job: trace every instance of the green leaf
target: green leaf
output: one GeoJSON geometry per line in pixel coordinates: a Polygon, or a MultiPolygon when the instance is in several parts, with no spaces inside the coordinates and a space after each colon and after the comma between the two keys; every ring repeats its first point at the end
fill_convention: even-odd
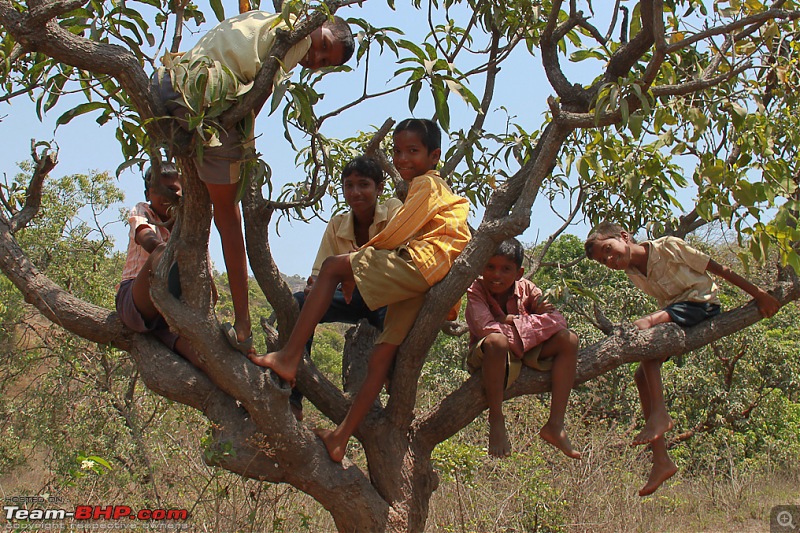
{"type": "Polygon", "coordinates": [[[410,41],[406,40],[398,40],[397,45],[411,52],[418,58],[419,62],[426,61],[427,57],[422,49],[414,43],[410,41]]]}
{"type": "Polygon", "coordinates": [[[418,102],[419,98],[419,94],[422,88],[422,82],[418,81],[411,85],[411,89],[409,93],[409,111],[413,112],[418,102]]]}
{"type": "Polygon", "coordinates": [[[644,116],[641,112],[637,111],[629,117],[628,123],[628,127],[634,139],[639,139],[641,135],[642,131],[642,127],[644,116]]]}
{"type": "Polygon", "coordinates": [[[108,105],[102,102],[87,102],[79,105],[63,114],[57,119],[56,124],[58,126],[66,124],[76,117],[83,114],[99,109],[104,109],[108,107],[108,105]]]}
{"type": "Polygon", "coordinates": [[[439,124],[445,132],[449,131],[449,121],[450,123],[449,106],[447,100],[447,92],[444,85],[441,80],[437,80],[438,83],[433,83],[433,92],[435,109],[439,124]]]}
{"type": "Polygon", "coordinates": [[[222,4],[221,0],[210,0],[210,5],[216,17],[219,22],[223,21],[225,19],[224,8],[222,4]]]}

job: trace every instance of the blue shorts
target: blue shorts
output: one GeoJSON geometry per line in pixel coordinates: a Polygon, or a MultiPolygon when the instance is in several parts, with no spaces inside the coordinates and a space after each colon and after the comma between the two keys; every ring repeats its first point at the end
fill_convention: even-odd
{"type": "Polygon", "coordinates": [[[677,302],[668,306],[664,309],[675,323],[682,327],[692,327],[707,319],[715,316],[720,313],[720,305],[716,304],[686,301],[682,302],[677,302]]]}

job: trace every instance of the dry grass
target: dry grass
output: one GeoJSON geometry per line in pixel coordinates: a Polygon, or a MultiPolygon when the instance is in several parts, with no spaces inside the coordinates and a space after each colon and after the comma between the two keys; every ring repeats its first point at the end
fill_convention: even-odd
{"type": "MultiPolygon", "coordinates": [[[[526,531],[601,532],[690,532],[769,531],[769,511],[775,505],[800,504],[800,471],[776,471],[760,466],[731,464],[727,470],[690,476],[682,470],[650,497],[640,498],[636,492],[646,481],[650,466],[649,451],[629,447],[625,432],[604,428],[569,428],[573,443],[582,449],[583,457],[580,461],[571,460],[542,441],[536,433],[546,418],[546,411],[537,399],[521,399],[505,404],[515,451],[511,458],[496,460],[483,455],[476,472],[468,481],[444,475],[442,484],[433,499],[427,532],[521,532],[526,531]]],[[[485,444],[486,421],[479,419],[456,439],[485,444]]]]}

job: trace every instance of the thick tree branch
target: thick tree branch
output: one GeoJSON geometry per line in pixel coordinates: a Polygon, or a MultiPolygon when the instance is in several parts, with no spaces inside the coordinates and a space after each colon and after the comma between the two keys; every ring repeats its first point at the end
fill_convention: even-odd
{"type": "MultiPolygon", "coordinates": [[[[637,361],[658,359],[684,354],[727,336],[753,324],[762,319],[753,301],[743,306],[723,313],[692,328],[683,329],[672,323],[640,331],[631,324],[618,325],[607,338],[580,351],[575,385],[583,383],[623,364],[637,361]]],[[[480,384],[480,375],[474,375],[429,412],[419,417],[412,428],[429,449],[462,429],[481,413],[487,406],[480,384]]],[[[549,373],[538,372],[525,368],[516,383],[506,391],[506,399],[526,394],[539,394],[550,390],[549,373]]],[[[800,299],[800,283],[789,284],[780,283],[773,292],[782,305],[800,299]]]]}
{"type": "MultiPolygon", "coordinates": [[[[143,119],[165,116],[166,112],[159,97],[155,92],[135,55],[121,46],[94,41],[74,34],[63,28],[52,18],[45,21],[41,17],[50,16],[55,17],[61,9],[74,5],[70,3],[58,3],[53,10],[43,8],[36,13],[18,12],[9,0],[0,0],[0,23],[18,42],[27,51],[40,52],[60,62],[97,74],[106,74],[117,79],[130,98],[133,105],[143,119]]],[[[154,138],[162,138],[166,135],[161,131],[158,121],[151,121],[143,125],[154,138]]]]}
{"type": "Polygon", "coordinates": [[[567,109],[577,111],[584,111],[589,108],[590,98],[584,89],[578,84],[571,84],[564,73],[560,66],[558,44],[559,38],[558,15],[561,9],[562,0],[555,0],[548,16],[548,22],[540,38],[540,47],[542,55],[542,63],[549,82],[560,98],[563,106],[567,109]]]}

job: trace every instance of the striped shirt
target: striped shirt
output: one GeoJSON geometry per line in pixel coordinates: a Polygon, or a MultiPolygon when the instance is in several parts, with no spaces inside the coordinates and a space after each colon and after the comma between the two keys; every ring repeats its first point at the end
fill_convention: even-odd
{"type": "Polygon", "coordinates": [[[717,294],[718,288],[706,271],[709,260],[709,256],[693,248],[681,239],[670,236],[640,243],[648,248],[647,270],[645,274],[634,268],[629,268],[624,271],[634,284],[643,291],[657,300],[658,304],[662,308],[674,303],[687,301],[701,303],[721,304],[717,294]]]}
{"type": "Polygon", "coordinates": [[[444,278],[451,268],[458,255],[463,251],[471,237],[467,222],[469,207],[467,200],[452,193],[449,187],[439,175],[438,171],[433,170],[413,179],[410,184],[408,194],[403,206],[383,230],[364,245],[380,249],[396,249],[402,246],[406,246],[415,264],[427,282],[431,286],[444,278]]]}
{"type": "Polygon", "coordinates": [[[130,211],[128,216],[129,232],[129,238],[126,261],[123,272],[121,281],[135,278],[143,267],[150,254],[142,246],[137,243],[135,238],[138,229],[143,226],[151,229],[159,235],[163,241],[167,241],[171,232],[166,228],[161,226],[156,226],[155,222],[162,223],[161,219],[152,209],[148,203],[144,202],[140,202],[130,211]]]}

